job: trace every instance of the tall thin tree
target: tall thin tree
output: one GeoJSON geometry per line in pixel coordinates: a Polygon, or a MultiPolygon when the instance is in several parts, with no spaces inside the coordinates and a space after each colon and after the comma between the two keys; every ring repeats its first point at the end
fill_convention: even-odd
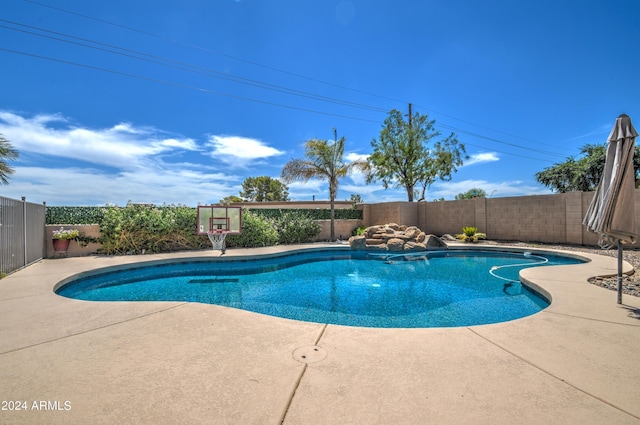
{"type": "Polygon", "coordinates": [[[17,150],[11,145],[11,143],[0,134],[0,184],[8,185],[8,177],[14,173],[14,169],[8,165],[8,160],[14,160],[18,158],[19,154],[17,150]]]}
{"type": "Polygon", "coordinates": [[[282,168],[281,177],[286,184],[296,181],[307,181],[311,179],[321,179],[329,181],[330,213],[330,239],[335,240],[334,222],[335,214],[335,199],[337,195],[339,179],[347,175],[354,169],[366,169],[368,163],[361,161],[345,162],[344,155],[345,137],[337,138],[337,131],[334,127],[334,142],[320,139],[311,139],[305,142],[305,157],[301,159],[292,159],[282,168]]]}

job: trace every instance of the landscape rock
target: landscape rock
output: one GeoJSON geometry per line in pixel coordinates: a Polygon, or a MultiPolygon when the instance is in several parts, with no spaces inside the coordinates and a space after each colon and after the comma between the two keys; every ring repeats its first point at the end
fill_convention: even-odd
{"type": "Polygon", "coordinates": [[[441,239],[434,235],[431,235],[427,236],[425,245],[429,248],[446,248],[447,244],[441,239]]]}
{"type": "Polygon", "coordinates": [[[366,238],[363,236],[351,236],[348,241],[351,248],[351,249],[356,250],[364,250],[366,247],[366,238]]]}
{"type": "Polygon", "coordinates": [[[357,250],[370,250],[400,252],[406,252],[423,251],[433,249],[440,249],[447,248],[447,244],[441,239],[433,235],[427,235],[416,226],[412,226],[400,225],[396,223],[391,223],[384,225],[377,225],[366,228],[361,236],[354,236],[349,239],[349,243],[352,249],[357,250]]]}
{"type": "Polygon", "coordinates": [[[405,241],[402,239],[397,238],[393,238],[388,240],[387,244],[387,248],[389,251],[396,252],[400,252],[404,250],[405,241]]]}

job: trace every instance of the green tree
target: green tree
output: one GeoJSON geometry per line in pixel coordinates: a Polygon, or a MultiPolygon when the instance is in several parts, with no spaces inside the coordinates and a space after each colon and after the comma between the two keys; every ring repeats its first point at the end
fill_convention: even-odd
{"type": "Polygon", "coordinates": [[[273,179],[267,176],[261,176],[259,177],[249,177],[245,179],[242,186],[244,190],[240,192],[240,196],[246,201],[253,202],[282,201],[288,201],[288,187],[277,179],[273,179]]]}
{"type": "Polygon", "coordinates": [[[482,189],[478,188],[473,188],[468,191],[464,193],[461,193],[455,196],[455,200],[460,200],[478,198],[485,198],[487,197],[487,193],[482,189]]]}
{"type": "MultiPolygon", "coordinates": [[[[607,143],[603,144],[588,144],[582,147],[578,158],[572,157],[568,158],[565,162],[559,163],[547,168],[542,171],[535,174],[536,180],[556,192],[563,193],[573,191],[593,191],[601,179],[606,159],[607,143]]],[[[634,166],[636,179],[640,168],[640,147],[636,146],[634,154],[634,166]]]]}
{"type": "Polygon", "coordinates": [[[360,194],[351,194],[349,199],[352,203],[354,208],[356,208],[357,204],[360,204],[364,202],[360,194]]]}
{"type": "Polygon", "coordinates": [[[243,199],[239,197],[234,195],[231,195],[224,198],[220,199],[219,204],[224,205],[229,205],[233,203],[239,203],[243,202],[243,199]]]}
{"type": "Polygon", "coordinates": [[[346,140],[344,136],[337,140],[337,132],[334,127],[334,141],[330,142],[326,140],[318,139],[311,139],[305,142],[305,158],[301,159],[292,159],[285,165],[281,173],[281,177],[285,183],[290,183],[296,181],[307,181],[311,179],[321,179],[329,181],[330,213],[330,239],[334,240],[335,236],[334,229],[335,208],[334,204],[338,189],[339,179],[349,174],[353,169],[358,168],[365,169],[367,163],[360,161],[355,161],[347,164],[344,159],[344,147],[346,140]]]}
{"type": "Polygon", "coordinates": [[[374,150],[369,158],[370,166],[367,177],[367,182],[381,180],[386,190],[392,183],[397,187],[402,187],[406,190],[409,202],[413,202],[415,186],[421,185],[420,199],[424,199],[426,189],[437,179],[447,181],[467,157],[464,145],[460,143],[454,133],[445,138],[430,145],[433,139],[440,136],[441,132],[434,130],[435,120],[429,120],[427,115],[413,114],[411,108],[406,121],[401,111],[394,109],[390,111],[384,122],[378,139],[374,139],[371,143],[374,150]]]}
{"type": "Polygon", "coordinates": [[[17,159],[19,156],[19,152],[13,147],[11,143],[0,134],[0,184],[8,184],[8,177],[14,173],[14,169],[10,166],[9,167],[8,161],[17,159]]]}

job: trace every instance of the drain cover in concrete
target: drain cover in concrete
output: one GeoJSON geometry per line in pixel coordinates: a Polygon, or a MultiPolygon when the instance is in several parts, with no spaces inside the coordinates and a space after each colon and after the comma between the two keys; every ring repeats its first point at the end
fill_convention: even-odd
{"type": "Polygon", "coordinates": [[[324,360],[327,356],[327,352],[324,348],[317,346],[302,346],[293,351],[293,358],[299,362],[308,364],[318,362],[324,360]]]}

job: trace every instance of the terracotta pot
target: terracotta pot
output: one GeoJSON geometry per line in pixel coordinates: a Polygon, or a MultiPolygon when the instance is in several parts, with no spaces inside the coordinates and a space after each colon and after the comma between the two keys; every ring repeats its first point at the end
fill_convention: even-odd
{"type": "Polygon", "coordinates": [[[53,243],[54,251],[61,252],[66,252],[68,249],[70,243],[70,239],[53,239],[53,243]]]}

